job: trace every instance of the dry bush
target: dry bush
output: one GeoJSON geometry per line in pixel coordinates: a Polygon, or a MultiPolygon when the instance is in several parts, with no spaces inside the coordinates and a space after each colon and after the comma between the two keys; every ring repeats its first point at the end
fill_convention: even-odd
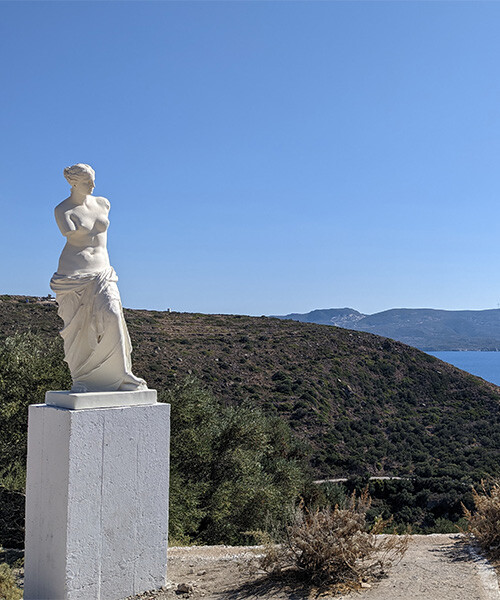
{"type": "Polygon", "coordinates": [[[495,559],[500,559],[500,482],[496,482],[488,486],[482,481],[479,493],[476,489],[472,490],[475,508],[475,512],[470,511],[464,506],[465,516],[468,522],[468,534],[470,538],[476,540],[484,551],[490,556],[495,559]]]}
{"type": "Polygon", "coordinates": [[[6,563],[0,563],[0,600],[19,600],[22,598],[22,594],[21,590],[17,586],[16,581],[11,569],[6,563]]]}
{"type": "Polygon", "coordinates": [[[408,546],[409,536],[378,536],[385,528],[388,522],[378,519],[371,528],[367,528],[366,515],[371,503],[368,491],[364,490],[359,497],[353,494],[342,509],[337,506],[333,509],[328,508],[318,509],[312,512],[299,508],[292,525],[288,527],[285,541],[279,546],[269,546],[261,563],[262,567],[276,575],[292,573],[315,585],[322,586],[329,585],[356,587],[365,581],[377,576],[383,575],[390,566],[401,559],[408,546]]]}

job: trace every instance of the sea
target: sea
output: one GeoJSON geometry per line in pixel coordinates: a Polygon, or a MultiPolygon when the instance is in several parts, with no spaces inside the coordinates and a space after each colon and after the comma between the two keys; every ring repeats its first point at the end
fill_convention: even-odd
{"type": "Polygon", "coordinates": [[[488,381],[500,386],[500,352],[476,351],[442,351],[438,352],[427,352],[441,360],[488,381]]]}

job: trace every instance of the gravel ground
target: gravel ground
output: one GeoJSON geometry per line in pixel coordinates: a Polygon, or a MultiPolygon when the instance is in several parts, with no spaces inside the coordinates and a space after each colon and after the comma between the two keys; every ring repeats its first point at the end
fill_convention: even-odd
{"type": "MultiPolygon", "coordinates": [[[[215,546],[169,548],[168,554],[168,585],[164,589],[139,595],[127,600],[307,600],[311,599],[360,600],[500,600],[500,593],[497,576],[493,567],[472,548],[465,544],[462,537],[458,535],[435,534],[427,536],[412,535],[406,555],[390,571],[388,577],[372,583],[370,587],[346,594],[319,593],[306,587],[298,587],[270,579],[258,567],[258,559],[264,550],[261,546],[245,547],[215,546]]],[[[5,551],[0,554],[0,559],[11,562],[21,557],[23,552],[5,551]]],[[[16,569],[16,575],[22,585],[22,569],[16,569]]]]}
{"type": "Polygon", "coordinates": [[[345,595],[318,594],[315,590],[293,587],[270,580],[258,569],[257,560],[262,551],[262,547],[230,547],[226,546],[171,548],[168,554],[168,585],[166,589],[135,596],[133,600],[170,600],[183,598],[213,600],[267,599],[272,600],[303,600],[315,598],[340,600],[344,598],[366,600],[500,600],[500,594],[497,577],[492,566],[464,543],[460,536],[437,534],[428,536],[412,535],[408,551],[400,563],[392,568],[388,577],[372,584],[371,587],[345,595]]]}
{"type": "Polygon", "coordinates": [[[428,536],[412,536],[408,551],[400,563],[392,568],[387,579],[381,580],[363,595],[368,600],[500,600],[500,594],[497,577],[492,566],[464,543],[460,536],[436,534],[428,536]]]}

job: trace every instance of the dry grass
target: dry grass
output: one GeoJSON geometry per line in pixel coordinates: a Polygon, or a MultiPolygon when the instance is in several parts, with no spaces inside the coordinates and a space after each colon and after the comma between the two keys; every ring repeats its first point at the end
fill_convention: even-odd
{"type": "Polygon", "coordinates": [[[465,516],[468,522],[468,534],[470,538],[477,541],[485,553],[490,557],[496,560],[500,559],[500,482],[497,481],[489,485],[482,482],[480,492],[473,488],[473,496],[475,507],[475,511],[473,512],[464,507],[465,516]]]}
{"type": "Polygon", "coordinates": [[[293,523],[288,528],[285,542],[278,546],[269,546],[262,562],[262,567],[272,574],[279,576],[292,574],[317,586],[335,586],[339,589],[359,587],[362,583],[384,574],[390,566],[401,559],[408,546],[409,536],[378,536],[387,525],[386,521],[378,520],[372,528],[367,527],[366,514],[372,502],[366,489],[358,498],[354,493],[343,508],[337,506],[333,509],[318,509],[313,512],[301,509],[297,513],[293,523]]]}
{"type": "Polygon", "coordinates": [[[22,597],[22,592],[17,586],[15,578],[10,567],[5,563],[0,563],[0,600],[20,600],[22,597]]]}

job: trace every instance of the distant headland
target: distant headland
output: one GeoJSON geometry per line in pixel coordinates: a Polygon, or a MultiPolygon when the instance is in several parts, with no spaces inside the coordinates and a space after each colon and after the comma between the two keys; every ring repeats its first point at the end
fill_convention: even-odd
{"type": "Polygon", "coordinates": [[[329,325],[376,334],[397,340],[425,351],[500,351],[500,309],[455,311],[430,309],[409,309],[401,308],[388,310],[369,315],[363,314],[351,308],[333,308],[316,310],[303,314],[293,313],[275,318],[329,325]]]}

